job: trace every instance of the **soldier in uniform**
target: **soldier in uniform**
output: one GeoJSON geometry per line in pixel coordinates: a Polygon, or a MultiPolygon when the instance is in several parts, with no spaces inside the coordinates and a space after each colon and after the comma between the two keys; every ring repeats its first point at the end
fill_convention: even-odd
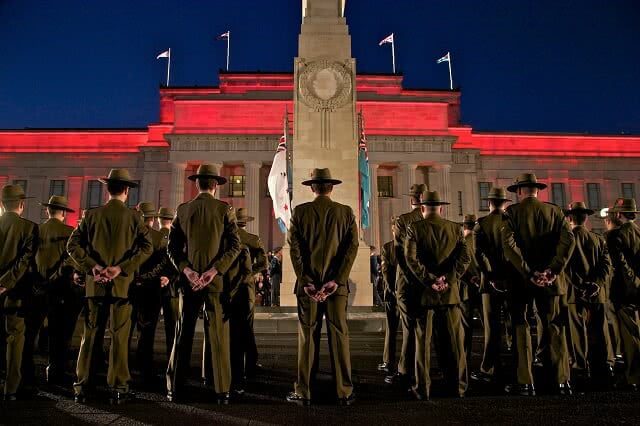
{"type": "Polygon", "coordinates": [[[302,405],[310,405],[312,396],[311,387],[313,375],[317,368],[322,320],[326,317],[330,348],[330,355],[339,405],[351,405],[355,400],[352,381],[347,318],[348,285],[349,275],[357,254],[358,246],[358,227],[352,208],[330,200],[330,196],[334,186],[340,184],[340,180],[332,179],[329,169],[314,169],[310,179],[303,182],[304,186],[310,186],[315,195],[314,201],[298,205],[294,210],[288,235],[293,266],[297,278],[295,289],[298,305],[298,373],[294,391],[287,396],[287,401],[302,405]]]}
{"type": "Polygon", "coordinates": [[[397,374],[385,377],[385,382],[389,384],[398,384],[404,388],[409,389],[413,383],[415,367],[415,320],[417,312],[416,300],[420,290],[405,260],[404,247],[408,225],[423,218],[420,205],[420,199],[427,189],[425,184],[416,184],[411,186],[408,196],[410,197],[411,211],[398,217],[396,223],[396,232],[394,236],[394,246],[396,255],[397,267],[396,292],[398,309],[399,309],[402,329],[402,344],[397,374]]]}
{"type": "Polygon", "coordinates": [[[162,311],[165,333],[165,338],[167,358],[170,357],[174,342],[176,325],[179,318],[179,298],[177,293],[176,284],[178,276],[177,271],[169,259],[167,251],[167,246],[170,229],[174,214],[169,208],[161,207],[158,212],[159,231],[162,235],[162,250],[164,258],[163,263],[165,267],[163,274],[168,278],[168,282],[160,282],[162,311]]]}
{"type": "Polygon", "coordinates": [[[460,306],[462,313],[462,322],[464,330],[464,347],[468,366],[470,364],[472,352],[473,332],[473,316],[475,311],[481,307],[481,296],[479,290],[482,284],[483,276],[475,257],[475,244],[473,231],[477,223],[477,218],[475,214],[469,214],[464,216],[463,223],[463,233],[471,261],[460,282],[460,293],[461,301],[460,306]]]}
{"type": "Polygon", "coordinates": [[[184,381],[189,369],[196,323],[203,304],[205,311],[205,328],[211,354],[211,366],[217,402],[221,404],[228,404],[231,378],[229,343],[229,326],[225,310],[229,294],[225,292],[223,278],[241,251],[241,246],[235,216],[231,206],[213,197],[219,185],[226,183],[226,179],[220,175],[217,167],[207,164],[201,164],[194,175],[189,176],[189,180],[196,182],[199,193],[193,200],[182,204],[178,208],[169,233],[168,251],[170,259],[180,274],[180,284],[181,310],[177,333],[167,371],[167,397],[169,401],[176,401],[183,389],[184,381]]]}
{"type": "Polygon", "coordinates": [[[66,251],[67,242],[72,233],[74,228],[64,223],[66,213],[75,211],[68,207],[68,202],[65,196],[52,196],[47,203],[41,203],[47,210],[48,220],[39,225],[39,244],[35,259],[39,278],[47,292],[48,300],[48,307],[35,314],[32,332],[33,337],[27,340],[24,353],[30,356],[24,360],[29,364],[24,364],[25,375],[33,375],[34,366],[32,357],[36,336],[45,318],[48,318],[49,363],[46,371],[48,384],[61,384],[64,378],[66,358],[77,319],[82,307],[82,297],[78,297],[78,287],[74,282],[74,272],[77,267],[66,251]]]}
{"type": "Polygon", "coordinates": [[[501,331],[504,329],[500,318],[509,316],[510,305],[508,301],[510,284],[510,272],[512,268],[504,256],[502,242],[502,230],[507,218],[504,210],[509,200],[503,187],[492,187],[487,198],[489,204],[490,212],[487,216],[480,218],[474,230],[475,250],[475,258],[484,278],[481,285],[484,337],[484,346],[482,362],[479,370],[472,373],[471,378],[478,381],[491,382],[495,380],[500,365],[501,331]]]}
{"type": "Polygon", "coordinates": [[[405,260],[412,273],[421,285],[421,292],[417,296],[421,309],[416,322],[416,383],[412,390],[416,400],[428,400],[430,396],[431,337],[437,327],[438,347],[443,359],[449,360],[444,366],[447,385],[454,396],[463,397],[467,388],[467,368],[464,347],[464,333],[460,305],[460,280],[471,261],[470,254],[459,225],[442,217],[442,206],[450,204],[442,199],[437,191],[427,191],[421,203],[424,219],[408,224],[405,245],[405,260]]]}
{"type": "Polygon", "coordinates": [[[21,217],[24,210],[26,197],[22,188],[18,185],[7,185],[2,188],[1,199],[2,208],[5,212],[0,217],[0,241],[2,241],[2,250],[0,250],[0,312],[6,337],[6,374],[4,386],[4,400],[9,401],[15,401],[17,392],[21,383],[22,358],[25,341],[25,316],[29,308],[32,296],[32,282],[33,278],[28,272],[35,267],[34,261],[38,242],[38,228],[36,224],[21,217]]]}
{"type": "Polygon", "coordinates": [[[512,205],[507,210],[508,219],[503,228],[503,247],[505,256],[518,272],[518,279],[513,281],[513,319],[517,349],[517,384],[507,385],[504,390],[510,393],[524,395],[535,395],[535,391],[532,368],[533,359],[529,317],[534,301],[542,324],[541,344],[545,349],[543,356],[546,365],[552,369],[551,379],[556,385],[556,391],[561,394],[572,394],[569,382],[570,372],[564,318],[561,311],[561,298],[566,294],[567,288],[562,273],[570,258],[575,244],[575,239],[560,207],[552,204],[541,202],[538,198],[538,191],[547,188],[545,184],[538,182],[535,174],[526,173],[519,176],[507,190],[518,194],[520,202],[512,205]]]}
{"type": "Polygon", "coordinates": [[[86,284],[87,311],[85,316],[83,336],[78,357],[77,370],[77,380],[74,385],[75,401],[82,403],[86,401],[92,376],[92,358],[96,352],[94,346],[102,344],[95,338],[105,326],[108,318],[110,324],[111,344],[107,380],[108,385],[112,392],[111,402],[117,404],[125,402],[131,398],[129,391],[130,374],[128,365],[129,339],[131,327],[131,305],[129,299],[129,288],[139,267],[152,253],[153,246],[148,229],[136,212],[127,208],[126,203],[130,188],[136,187],[138,183],[132,181],[126,169],[113,169],[106,178],[99,180],[108,187],[109,200],[104,206],[86,211],[84,218],[73,232],[67,246],[69,254],[87,276],[86,284]]]}
{"type": "Polygon", "coordinates": [[[567,298],[570,339],[570,350],[573,356],[573,367],[591,377],[599,385],[607,385],[612,373],[608,364],[609,331],[605,315],[605,307],[608,291],[607,286],[612,270],[610,257],[604,239],[586,228],[587,218],[595,212],[587,207],[583,202],[575,202],[565,211],[575,238],[575,248],[564,273],[568,286],[567,298]]]}
{"type": "Polygon", "coordinates": [[[153,203],[141,202],[137,207],[149,232],[153,247],[152,255],[141,265],[136,275],[132,291],[133,309],[134,313],[132,319],[138,331],[138,340],[135,360],[137,368],[141,375],[142,381],[147,387],[155,384],[156,377],[153,370],[153,354],[156,329],[162,304],[162,288],[169,284],[169,278],[164,274],[167,268],[166,245],[163,234],[152,227],[158,214],[153,203]]]}
{"type": "Polygon", "coordinates": [[[615,206],[609,211],[612,215],[612,222],[618,226],[607,233],[606,239],[613,266],[613,276],[610,297],[617,315],[619,325],[625,365],[625,373],[626,385],[632,390],[638,390],[640,386],[640,318],[638,309],[640,305],[640,229],[635,222],[638,212],[635,199],[618,199],[615,206]]]}
{"type": "MultiPolygon", "coordinates": [[[[383,362],[378,365],[378,370],[393,374],[396,370],[397,366],[396,361],[396,349],[397,333],[400,320],[400,314],[397,303],[396,294],[396,279],[397,267],[396,252],[394,246],[394,239],[383,245],[381,253],[381,267],[384,286],[384,304],[386,316],[386,324],[383,357],[383,362]]],[[[392,236],[395,238],[396,228],[396,218],[394,217],[391,221],[392,236]]]]}
{"type": "Polygon", "coordinates": [[[234,297],[235,301],[232,301],[232,314],[230,327],[235,329],[234,320],[238,323],[238,333],[232,332],[231,345],[231,351],[234,383],[237,376],[241,381],[244,376],[250,377],[254,376],[258,368],[258,354],[254,330],[255,300],[256,292],[255,285],[259,278],[268,268],[266,254],[260,237],[246,231],[246,225],[255,219],[249,216],[245,208],[238,208],[237,213],[238,232],[242,245],[248,249],[250,270],[245,283],[239,288],[234,297]]]}

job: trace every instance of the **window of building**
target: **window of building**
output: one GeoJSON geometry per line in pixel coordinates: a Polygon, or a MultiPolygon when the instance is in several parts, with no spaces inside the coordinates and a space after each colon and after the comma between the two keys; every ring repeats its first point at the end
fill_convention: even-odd
{"type": "Polygon", "coordinates": [[[492,186],[490,182],[478,182],[479,194],[479,211],[489,211],[489,204],[486,198],[489,196],[489,192],[492,186]]]}
{"type": "Polygon", "coordinates": [[[50,183],[49,193],[49,197],[54,196],[64,196],[65,194],[65,180],[51,180],[50,183]]]}
{"type": "Polygon", "coordinates": [[[87,188],[87,200],[86,204],[87,208],[93,208],[98,207],[102,204],[103,192],[102,184],[97,180],[89,180],[87,188]]]}
{"type": "Polygon", "coordinates": [[[229,192],[229,197],[245,197],[245,175],[234,175],[230,177],[228,182],[229,192]]]}
{"type": "Polygon", "coordinates": [[[129,188],[129,192],[127,200],[127,205],[129,208],[133,208],[139,204],[140,200],[140,196],[139,198],[140,190],[140,181],[133,181],[138,184],[136,187],[133,187],[129,188]]]}
{"type": "Polygon", "coordinates": [[[551,202],[563,208],[567,206],[565,189],[565,185],[562,183],[551,183],[551,195],[552,199],[551,202]]]}
{"type": "Polygon", "coordinates": [[[458,200],[458,215],[460,216],[464,216],[463,209],[463,196],[462,191],[458,191],[457,202],[458,200]]]}
{"type": "Polygon", "coordinates": [[[25,194],[27,194],[27,180],[13,180],[13,185],[16,185],[21,186],[25,194]]]}
{"type": "Polygon", "coordinates": [[[601,208],[600,188],[600,184],[596,183],[587,183],[587,203],[589,208],[597,210],[601,208]]]}
{"type": "Polygon", "coordinates": [[[388,198],[392,198],[394,196],[393,185],[393,176],[377,176],[378,193],[378,197],[388,198]]]}
{"type": "Polygon", "coordinates": [[[632,183],[622,183],[621,186],[622,197],[625,198],[635,198],[635,191],[634,184],[632,183]]]}

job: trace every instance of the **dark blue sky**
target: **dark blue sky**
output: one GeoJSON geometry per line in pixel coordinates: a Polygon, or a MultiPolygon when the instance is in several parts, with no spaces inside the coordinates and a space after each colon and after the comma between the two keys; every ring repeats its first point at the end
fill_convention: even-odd
{"type": "MultiPolygon", "coordinates": [[[[396,34],[397,63],[408,88],[448,88],[447,64],[437,65],[434,61],[449,49],[452,53],[455,85],[462,87],[462,120],[478,130],[553,131],[604,133],[640,133],[640,0],[347,0],[347,16],[359,72],[391,72],[389,45],[378,47],[377,42],[392,31],[396,34]]],[[[165,76],[165,61],[154,59],[159,52],[172,47],[172,85],[217,85],[217,70],[225,65],[225,42],[214,42],[216,34],[232,30],[231,70],[291,71],[296,50],[301,16],[299,0],[214,0],[207,1],[149,0],[0,0],[0,128],[47,127],[142,127],[158,118],[158,86],[165,76]]]]}

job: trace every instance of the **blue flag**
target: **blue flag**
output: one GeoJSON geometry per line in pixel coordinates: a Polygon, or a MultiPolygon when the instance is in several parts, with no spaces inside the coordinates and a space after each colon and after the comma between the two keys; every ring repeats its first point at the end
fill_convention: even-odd
{"type": "Polygon", "coordinates": [[[361,222],[362,229],[367,229],[370,225],[370,201],[371,197],[368,152],[366,139],[364,129],[362,115],[360,121],[361,132],[359,146],[358,163],[360,179],[361,222]]]}

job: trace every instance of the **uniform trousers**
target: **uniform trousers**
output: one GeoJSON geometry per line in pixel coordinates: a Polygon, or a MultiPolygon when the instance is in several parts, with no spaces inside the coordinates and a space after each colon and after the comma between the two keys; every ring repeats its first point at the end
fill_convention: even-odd
{"type": "Polygon", "coordinates": [[[569,348],[572,359],[572,368],[581,370],[597,379],[605,379],[610,376],[608,363],[610,342],[608,325],[606,320],[604,304],[593,303],[578,302],[568,304],[569,339],[570,343],[569,348]]]}
{"type": "Polygon", "coordinates": [[[384,299],[384,304],[386,316],[386,324],[383,357],[383,362],[387,364],[392,372],[396,367],[396,356],[397,334],[400,321],[400,313],[395,295],[393,293],[386,291],[384,299]]]}
{"type": "Polygon", "coordinates": [[[622,351],[625,363],[625,377],[628,384],[640,385],[640,318],[638,306],[628,305],[615,305],[619,327],[622,347],[622,351]]]}

